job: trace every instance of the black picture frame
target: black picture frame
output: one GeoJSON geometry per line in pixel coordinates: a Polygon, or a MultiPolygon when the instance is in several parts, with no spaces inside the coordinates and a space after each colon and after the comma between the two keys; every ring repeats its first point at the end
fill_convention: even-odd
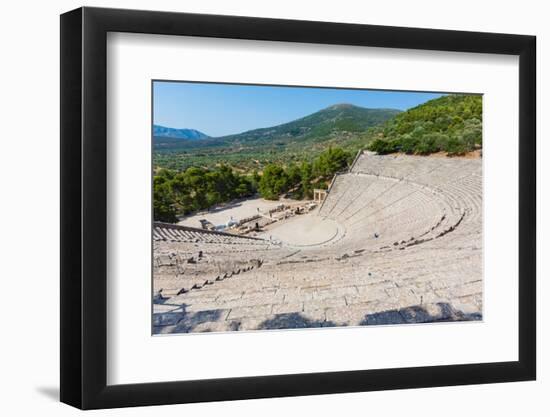
{"type": "Polygon", "coordinates": [[[536,139],[536,38],[531,36],[288,20],[83,7],[61,15],[61,310],[61,401],[82,409],[89,409],[291,396],[533,380],[536,376],[536,139]],[[264,376],[107,386],[107,272],[107,180],[106,41],[108,32],[120,32],[328,44],[515,55],[519,56],[519,329],[519,361],[507,362],[264,376]]]}

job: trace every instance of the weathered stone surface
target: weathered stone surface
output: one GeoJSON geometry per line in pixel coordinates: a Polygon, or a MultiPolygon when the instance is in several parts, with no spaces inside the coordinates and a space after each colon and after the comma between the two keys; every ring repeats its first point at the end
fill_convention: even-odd
{"type": "Polygon", "coordinates": [[[388,294],[388,298],[394,302],[396,302],[401,306],[406,306],[417,305],[421,303],[421,292],[417,289],[410,287],[394,287],[386,289],[386,293],[388,294]]]}
{"type": "Polygon", "coordinates": [[[265,305],[261,305],[245,307],[239,307],[231,309],[228,318],[229,320],[237,319],[245,317],[252,317],[266,315],[270,314],[272,309],[272,305],[269,304],[265,305]]]}
{"type": "Polygon", "coordinates": [[[298,302],[294,302],[292,303],[274,304],[272,309],[272,313],[275,314],[280,314],[297,312],[298,313],[303,311],[304,309],[304,303],[298,302]]]}
{"type": "Polygon", "coordinates": [[[302,316],[309,320],[313,322],[317,322],[322,323],[326,321],[326,314],[325,309],[310,309],[306,310],[304,309],[302,316]]]}
{"type": "Polygon", "coordinates": [[[323,327],[321,326],[327,325],[324,314],[315,314],[311,313],[292,313],[276,314],[265,320],[258,325],[258,329],[285,329],[308,328],[323,327]]]}
{"type": "Polygon", "coordinates": [[[304,302],[303,306],[303,310],[306,312],[319,310],[323,310],[327,308],[336,307],[346,307],[346,302],[344,297],[337,297],[335,298],[329,298],[321,300],[316,300],[308,301],[304,302]]]}
{"type": "Polygon", "coordinates": [[[310,291],[306,292],[301,291],[298,287],[298,289],[286,290],[281,290],[280,292],[284,297],[284,303],[300,302],[311,301],[315,293],[310,291]]]}
{"type": "Polygon", "coordinates": [[[240,322],[236,321],[226,320],[228,321],[208,322],[203,322],[194,327],[193,332],[222,332],[235,331],[240,330],[240,322]]]}
{"type": "Polygon", "coordinates": [[[390,298],[384,287],[380,286],[373,286],[371,285],[365,286],[357,285],[357,296],[347,296],[345,300],[348,300],[349,304],[354,304],[360,302],[366,302],[373,301],[386,300],[390,298]]]}
{"type": "Polygon", "coordinates": [[[376,313],[368,314],[365,318],[360,324],[363,325],[382,325],[397,324],[401,324],[405,323],[403,316],[396,310],[390,310],[388,311],[383,311],[376,313]]]}
{"type": "Polygon", "coordinates": [[[326,315],[326,320],[336,323],[339,325],[353,326],[360,325],[363,321],[368,313],[368,309],[364,308],[364,306],[358,304],[352,307],[351,306],[332,308],[328,308],[325,313],[326,315]]]}
{"type": "MultiPolygon", "coordinates": [[[[293,246],[288,242],[277,242],[167,227],[154,229],[153,333],[238,331],[360,325],[382,325],[482,319],[483,304],[482,259],[482,201],[481,160],[365,155],[359,157],[351,172],[336,177],[324,203],[315,211],[292,218],[292,222],[300,223],[302,218],[314,226],[328,219],[337,226],[332,239],[311,245],[293,246]]],[[[279,223],[270,226],[274,232],[279,223]]]]}
{"type": "Polygon", "coordinates": [[[184,313],[157,313],[153,315],[153,326],[160,326],[175,325],[184,317],[184,313]]]}
{"type": "Polygon", "coordinates": [[[313,300],[321,300],[338,298],[342,298],[346,296],[353,296],[358,294],[358,289],[354,286],[345,287],[325,288],[319,291],[313,292],[313,300]]]}

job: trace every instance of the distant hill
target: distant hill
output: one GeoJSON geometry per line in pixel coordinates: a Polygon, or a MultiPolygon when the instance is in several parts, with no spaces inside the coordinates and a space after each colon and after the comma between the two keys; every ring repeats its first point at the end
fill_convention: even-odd
{"type": "Polygon", "coordinates": [[[293,121],[272,127],[256,129],[237,134],[219,137],[204,137],[197,140],[175,140],[171,138],[155,138],[156,161],[162,166],[169,166],[173,168],[181,168],[195,164],[207,166],[225,161],[240,164],[244,162],[249,163],[251,159],[258,163],[290,157],[295,158],[310,154],[318,154],[330,145],[347,147],[351,141],[358,141],[371,127],[376,126],[399,114],[401,110],[391,109],[369,109],[347,104],[336,104],[307,116],[293,121]],[[185,155],[185,161],[181,163],[181,155],[185,155]]]}
{"type": "Polygon", "coordinates": [[[197,130],[193,129],[178,129],[157,125],[153,125],[153,136],[156,137],[163,138],[186,139],[190,139],[195,140],[208,138],[209,136],[197,130]]]}
{"type": "MultiPolygon", "coordinates": [[[[218,147],[279,147],[303,147],[309,144],[335,140],[365,132],[370,128],[380,124],[400,113],[400,110],[392,109],[369,109],[348,104],[336,104],[305,117],[276,126],[251,130],[241,133],[213,138],[205,136],[199,141],[190,141],[162,140],[162,149],[171,151],[218,147]]],[[[175,138],[173,131],[183,130],[187,131],[192,129],[171,129],[158,126],[158,133],[154,136],[161,136],[161,128],[171,131],[172,136],[167,136],[175,138]]],[[[178,136],[185,140],[189,137],[178,136]]]]}
{"type": "Polygon", "coordinates": [[[482,95],[450,94],[427,102],[403,112],[379,127],[375,139],[367,146],[371,150],[382,154],[386,153],[401,152],[411,154],[428,154],[442,151],[452,155],[458,155],[480,148],[482,144],[482,95]]]}
{"type": "Polygon", "coordinates": [[[341,134],[355,134],[364,132],[369,128],[384,122],[400,113],[397,109],[374,109],[364,108],[348,104],[336,104],[305,117],[277,126],[257,129],[234,135],[217,138],[228,144],[248,146],[277,143],[285,145],[301,144],[315,142],[323,142],[341,134]]]}

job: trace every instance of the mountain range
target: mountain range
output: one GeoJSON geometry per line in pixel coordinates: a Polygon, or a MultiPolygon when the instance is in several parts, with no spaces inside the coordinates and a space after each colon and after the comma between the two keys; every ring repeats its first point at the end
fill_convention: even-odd
{"type": "Polygon", "coordinates": [[[157,137],[181,139],[190,139],[195,140],[208,138],[209,136],[197,130],[193,129],[185,129],[187,128],[180,129],[172,128],[159,125],[153,125],[153,136],[157,137]]]}
{"type": "Polygon", "coordinates": [[[402,111],[394,109],[366,108],[344,103],[334,105],[299,119],[276,126],[256,129],[237,134],[213,138],[193,129],[175,129],[154,125],[154,146],[156,150],[176,150],[193,149],[207,147],[220,147],[229,146],[233,147],[268,146],[284,147],[297,145],[302,146],[308,144],[332,141],[338,137],[344,137],[361,133],[392,118],[402,111]]]}
{"type": "Polygon", "coordinates": [[[427,154],[444,151],[449,155],[458,155],[482,148],[482,95],[450,94],[426,102],[405,111],[383,108],[365,108],[349,104],[336,104],[301,118],[275,126],[250,130],[237,134],[218,137],[186,138],[154,137],[154,162],[156,166],[179,170],[183,170],[191,166],[204,167],[226,164],[244,172],[263,169],[268,163],[290,164],[312,159],[330,147],[340,147],[351,155],[365,148],[381,153],[402,152],[406,153],[427,154]]]}

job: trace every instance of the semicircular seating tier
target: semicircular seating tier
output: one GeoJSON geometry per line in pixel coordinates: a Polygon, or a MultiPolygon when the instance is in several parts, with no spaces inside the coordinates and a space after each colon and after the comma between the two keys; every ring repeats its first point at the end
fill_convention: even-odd
{"type": "Polygon", "coordinates": [[[288,239],[278,237],[276,227],[272,232],[275,238],[252,238],[164,224],[155,224],[153,232],[154,258],[154,328],[157,333],[236,330],[430,322],[480,319],[482,311],[482,159],[474,159],[393,155],[379,156],[366,152],[359,155],[349,172],[336,175],[320,208],[314,212],[293,218],[288,239]],[[318,230],[326,229],[326,234],[307,243],[307,233],[301,232],[300,223],[314,236],[318,230]],[[300,234],[299,244],[292,238],[300,234]]]}

